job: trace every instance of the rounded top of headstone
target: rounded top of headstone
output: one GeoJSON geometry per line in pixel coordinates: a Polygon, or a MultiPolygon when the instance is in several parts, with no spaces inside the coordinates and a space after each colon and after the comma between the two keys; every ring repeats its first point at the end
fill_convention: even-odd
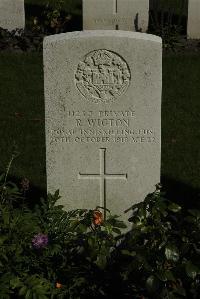
{"type": "Polygon", "coordinates": [[[160,37],[150,34],[142,33],[138,32],[134,32],[118,30],[88,30],[84,31],[78,31],[53,35],[45,37],[44,40],[44,44],[50,42],[65,41],[63,40],[74,39],[88,38],[99,37],[108,37],[127,38],[139,40],[144,40],[152,42],[162,43],[162,39],[160,37]]]}

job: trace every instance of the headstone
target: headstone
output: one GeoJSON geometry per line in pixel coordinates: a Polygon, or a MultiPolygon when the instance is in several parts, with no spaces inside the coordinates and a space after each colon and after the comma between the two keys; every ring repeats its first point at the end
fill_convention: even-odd
{"type": "Polygon", "coordinates": [[[137,202],[142,201],[147,194],[155,190],[155,186],[160,180],[161,130],[161,59],[162,47],[160,38],[152,35],[123,31],[102,31],[98,30],[62,34],[46,37],[44,41],[45,115],[46,131],[47,184],[49,193],[59,189],[62,197],[60,201],[67,209],[105,207],[111,210],[115,214],[128,216],[123,213],[137,202]]]}
{"type": "Polygon", "coordinates": [[[188,7],[188,38],[193,39],[200,39],[200,1],[198,0],[189,0],[188,7]]]}
{"type": "Polygon", "coordinates": [[[24,4],[24,0],[0,0],[0,27],[6,29],[10,30],[9,31],[17,29],[24,29],[25,25],[25,17],[24,4]]]}
{"type": "Polygon", "coordinates": [[[108,30],[118,30],[137,31],[146,32],[148,28],[149,12],[149,0],[83,0],[83,30],[95,30],[99,29],[108,30]]]}

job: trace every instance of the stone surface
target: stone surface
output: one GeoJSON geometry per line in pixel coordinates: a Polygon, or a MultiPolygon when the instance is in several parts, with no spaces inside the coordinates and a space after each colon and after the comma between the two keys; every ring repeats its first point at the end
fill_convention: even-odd
{"type": "Polygon", "coordinates": [[[24,0],[0,0],[0,27],[7,29],[10,31],[16,29],[23,29],[25,25],[25,17],[24,4],[24,0]]]}
{"type": "Polygon", "coordinates": [[[83,0],[83,30],[94,30],[98,29],[109,30],[116,30],[139,31],[146,32],[148,28],[149,12],[149,0],[83,0]]]}
{"type": "Polygon", "coordinates": [[[113,212],[126,218],[124,211],[128,209],[135,203],[143,200],[148,193],[153,191],[155,186],[160,180],[161,126],[161,59],[162,47],[160,38],[152,35],[123,31],[109,31],[92,31],[78,32],[56,35],[45,38],[44,43],[45,114],[46,130],[47,184],[50,192],[60,189],[61,198],[60,203],[65,205],[66,209],[106,207],[113,212]]]}
{"type": "Polygon", "coordinates": [[[189,0],[188,7],[188,24],[187,28],[188,32],[188,38],[193,39],[200,39],[200,1],[198,0],[189,0]]]}

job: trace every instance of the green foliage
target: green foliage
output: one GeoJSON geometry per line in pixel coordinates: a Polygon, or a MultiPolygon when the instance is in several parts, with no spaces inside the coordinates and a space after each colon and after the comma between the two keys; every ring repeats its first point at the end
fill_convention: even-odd
{"type": "Polygon", "coordinates": [[[65,3],[64,0],[56,0],[52,1],[48,1],[43,12],[43,18],[40,20],[34,18],[34,22],[36,21],[37,28],[42,31],[47,33],[56,34],[64,32],[67,30],[67,23],[71,20],[72,16],[68,13],[64,11],[64,7],[65,3]]]}
{"type": "Polygon", "coordinates": [[[132,216],[130,220],[133,224],[133,228],[123,244],[123,248],[119,260],[123,270],[123,279],[130,284],[130,287],[136,284],[137,286],[141,285],[141,289],[146,286],[145,294],[151,298],[198,298],[200,289],[199,281],[200,277],[200,215],[199,210],[186,210],[176,203],[172,203],[165,198],[163,193],[158,188],[154,193],[147,196],[144,202],[135,205],[132,216]],[[128,260],[126,255],[124,259],[124,248],[128,248],[130,252],[128,260]],[[133,260],[130,254],[133,252],[135,258],[133,260]],[[137,277],[134,276],[135,271],[137,271],[137,277]]]}
{"type": "Polygon", "coordinates": [[[173,24],[168,24],[170,25],[166,25],[161,28],[158,27],[155,31],[154,33],[162,37],[163,45],[163,49],[166,50],[172,50],[174,51],[183,47],[184,47],[183,38],[181,35],[181,30],[182,30],[181,26],[180,26],[173,24]]]}
{"type": "Polygon", "coordinates": [[[9,170],[15,155],[14,153],[7,167],[6,174],[1,176],[0,189],[0,298],[28,298],[33,299],[58,298],[124,298],[153,298],[197,298],[200,291],[199,281],[200,277],[200,211],[196,209],[187,210],[179,204],[166,199],[159,186],[154,193],[147,196],[144,201],[133,206],[132,216],[129,220],[132,224],[132,229],[124,235],[121,230],[127,227],[118,217],[111,215],[107,210],[107,219],[103,219],[103,211],[98,207],[93,210],[83,210],[65,211],[62,206],[57,203],[60,197],[57,190],[54,195],[48,195],[46,199],[42,199],[30,210],[28,200],[20,188],[7,180],[9,170]]]}
{"type": "MultiPolygon", "coordinates": [[[[33,13],[30,6],[29,16],[28,14],[27,19],[26,25],[29,30],[34,32],[46,34],[46,35],[51,34],[56,34],[64,32],[71,31],[71,21],[78,18],[79,22],[81,22],[80,11],[81,1],[76,2],[73,0],[73,2],[62,0],[53,0],[49,1],[47,0],[40,3],[33,3],[34,11],[33,13]]],[[[81,25],[77,23],[78,29],[81,25]]]]}
{"type": "Polygon", "coordinates": [[[44,36],[45,36],[44,32],[41,31],[34,25],[32,29],[30,30],[24,30],[20,29],[12,30],[11,32],[6,29],[0,28],[0,50],[5,50],[18,51],[16,52],[23,51],[31,52],[36,51],[41,51],[42,49],[42,45],[44,36]]]}
{"type": "Polygon", "coordinates": [[[81,14],[81,12],[82,0],[45,0],[25,0],[26,9],[29,5],[33,6],[35,5],[44,7],[45,6],[49,6],[55,9],[61,4],[62,4],[62,8],[64,11],[68,11],[71,13],[77,13],[81,14]]]}
{"type": "Polygon", "coordinates": [[[172,50],[174,51],[178,49],[183,48],[185,44],[187,21],[187,0],[152,0],[151,2],[149,16],[149,33],[151,33],[162,37],[164,50],[172,50]]]}

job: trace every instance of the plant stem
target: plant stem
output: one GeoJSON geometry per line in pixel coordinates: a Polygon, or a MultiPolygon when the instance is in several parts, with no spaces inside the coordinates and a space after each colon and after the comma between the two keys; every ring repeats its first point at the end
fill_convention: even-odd
{"type": "Polygon", "coordinates": [[[15,156],[16,155],[12,154],[11,158],[6,168],[6,171],[4,181],[2,186],[1,201],[3,205],[5,201],[5,198],[3,198],[4,196],[4,191],[6,184],[8,175],[13,161],[15,157],[15,156]]]}

